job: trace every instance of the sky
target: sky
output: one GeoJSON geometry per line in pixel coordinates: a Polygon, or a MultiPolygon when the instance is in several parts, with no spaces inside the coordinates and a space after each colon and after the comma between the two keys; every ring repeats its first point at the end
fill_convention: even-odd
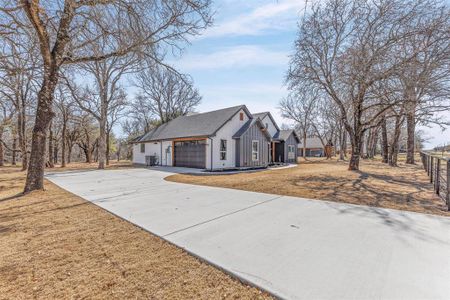
{"type": "MultiPolygon", "coordinates": [[[[214,24],[188,45],[180,57],[170,62],[180,71],[191,75],[203,98],[201,104],[197,110],[203,112],[241,104],[245,104],[251,112],[270,111],[279,124],[290,124],[290,121],[282,118],[278,108],[279,101],[288,94],[284,81],[288,66],[289,56],[293,51],[299,17],[303,14],[305,4],[304,0],[222,0],[218,0],[213,3],[214,17],[214,24]]],[[[429,139],[426,147],[432,147],[450,141],[450,130],[442,132],[440,128],[436,127],[429,128],[420,127],[429,139]]]]}

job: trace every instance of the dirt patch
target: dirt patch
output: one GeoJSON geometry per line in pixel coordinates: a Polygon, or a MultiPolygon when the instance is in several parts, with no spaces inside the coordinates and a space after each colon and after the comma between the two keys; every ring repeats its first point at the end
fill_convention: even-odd
{"type": "Polygon", "coordinates": [[[391,167],[378,161],[364,160],[361,164],[361,171],[347,171],[348,163],[334,160],[314,159],[309,161],[302,161],[297,167],[277,170],[264,171],[256,173],[246,173],[222,176],[199,176],[180,174],[169,176],[166,180],[177,182],[231,188],[243,190],[308,198],[388,208],[441,215],[450,216],[444,201],[433,193],[433,188],[428,179],[426,173],[419,165],[408,165],[401,163],[398,168],[391,167]]]}
{"type": "Polygon", "coordinates": [[[47,181],[45,183],[46,191],[33,192],[24,196],[20,196],[26,174],[13,167],[0,168],[0,253],[0,299],[85,299],[143,299],[266,299],[271,297],[254,288],[241,283],[217,269],[197,259],[180,249],[137,227],[66,191],[47,181]]]}

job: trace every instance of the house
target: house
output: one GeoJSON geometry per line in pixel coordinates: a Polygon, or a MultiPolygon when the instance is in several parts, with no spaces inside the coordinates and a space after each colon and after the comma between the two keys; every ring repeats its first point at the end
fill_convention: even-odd
{"type": "MultiPolygon", "coordinates": [[[[306,138],[306,157],[324,157],[325,155],[325,147],[319,137],[311,136],[310,136],[306,138]]],[[[303,139],[300,139],[300,143],[298,144],[298,148],[299,156],[302,157],[304,148],[303,143],[303,139]]]]}
{"type": "MultiPolygon", "coordinates": [[[[252,115],[245,105],[241,105],[209,112],[182,116],[151,130],[133,142],[133,164],[188,167],[214,170],[267,167],[273,161],[272,154],[273,149],[271,145],[275,143],[291,145],[290,135],[282,134],[269,112],[262,119],[258,114],[252,115]],[[288,137],[287,143],[282,139],[288,137]]],[[[290,148],[280,150],[280,159],[295,162],[297,153],[290,148]]]]}
{"type": "Polygon", "coordinates": [[[269,146],[269,159],[270,163],[297,163],[299,138],[294,130],[280,130],[273,117],[270,112],[254,113],[253,116],[260,119],[271,136],[271,142],[269,146]]]}

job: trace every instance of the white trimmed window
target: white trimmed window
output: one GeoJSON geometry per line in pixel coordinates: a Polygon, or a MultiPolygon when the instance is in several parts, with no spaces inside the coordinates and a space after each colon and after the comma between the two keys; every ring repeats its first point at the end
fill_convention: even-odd
{"type": "Polygon", "coordinates": [[[294,159],[295,157],[295,146],[293,145],[288,145],[288,159],[294,159]]]}
{"type": "Polygon", "coordinates": [[[226,160],[227,154],[227,140],[221,139],[220,142],[220,160],[226,160]]]}
{"type": "Polygon", "coordinates": [[[258,161],[259,159],[259,141],[255,140],[253,140],[252,143],[252,161],[258,161]]]}
{"type": "Polygon", "coordinates": [[[141,153],[145,153],[145,143],[141,143],[140,146],[140,151],[141,153]]]}

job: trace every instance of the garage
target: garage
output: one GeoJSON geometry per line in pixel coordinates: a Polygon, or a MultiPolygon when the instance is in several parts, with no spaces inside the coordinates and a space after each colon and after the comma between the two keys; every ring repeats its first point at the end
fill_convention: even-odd
{"type": "Polygon", "coordinates": [[[174,166],[182,167],[199,168],[206,169],[206,140],[204,139],[202,140],[174,141],[174,166]]]}

